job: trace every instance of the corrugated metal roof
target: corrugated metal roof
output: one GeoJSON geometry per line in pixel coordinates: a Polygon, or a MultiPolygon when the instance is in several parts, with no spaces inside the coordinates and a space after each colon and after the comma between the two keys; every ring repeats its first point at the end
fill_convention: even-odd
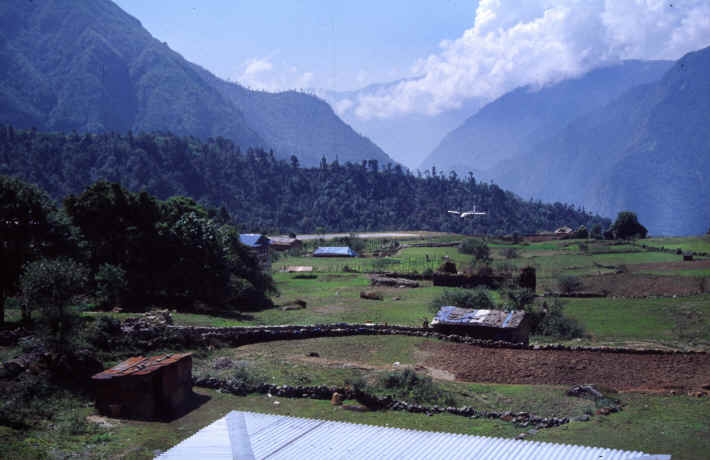
{"type": "Polygon", "coordinates": [[[508,312],[500,310],[476,309],[468,309],[451,306],[442,306],[431,323],[434,324],[447,324],[462,325],[483,326],[501,328],[513,328],[518,327],[525,316],[525,311],[512,311],[508,312]]]}
{"type": "Polygon", "coordinates": [[[388,459],[392,458],[411,459],[476,459],[546,460],[551,459],[600,460],[670,459],[670,456],[650,456],[645,453],[601,448],[456,434],[421,431],[247,412],[232,411],[156,458],[164,460],[204,458],[275,459],[388,459]]]}
{"type": "Polygon", "coordinates": [[[313,253],[314,256],[338,256],[355,257],[358,255],[349,247],[318,247],[313,253]]]}
{"type": "Polygon", "coordinates": [[[265,235],[261,234],[240,234],[239,237],[240,242],[246,246],[255,248],[269,245],[269,239],[265,235]]]}
{"type": "Polygon", "coordinates": [[[147,375],[161,368],[179,361],[191,355],[191,353],[184,353],[182,354],[168,354],[155,356],[146,358],[141,356],[130,358],[122,362],[111,368],[94,375],[91,379],[102,380],[131,375],[147,375]]]}

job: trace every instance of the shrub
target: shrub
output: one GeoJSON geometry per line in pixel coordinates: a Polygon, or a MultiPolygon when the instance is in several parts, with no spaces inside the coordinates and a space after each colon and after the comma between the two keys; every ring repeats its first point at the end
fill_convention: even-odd
{"type": "Polygon", "coordinates": [[[569,275],[562,275],[558,280],[558,286],[561,292],[567,294],[580,290],[583,286],[582,282],[577,276],[569,275]]]}
{"type": "Polygon", "coordinates": [[[591,228],[590,234],[591,238],[596,239],[602,239],[602,229],[600,224],[594,224],[591,228]]]}
{"type": "Polygon", "coordinates": [[[20,280],[20,285],[27,311],[38,310],[40,314],[39,320],[39,331],[45,344],[59,354],[69,351],[69,346],[74,338],[71,333],[79,322],[80,318],[75,308],[70,307],[73,297],[83,291],[86,283],[88,270],[80,264],[70,259],[61,258],[57,259],[42,259],[25,265],[20,280]]]}
{"type": "Polygon", "coordinates": [[[454,262],[447,260],[439,267],[438,271],[444,273],[451,273],[456,274],[457,272],[456,264],[454,262]]]}
{"type": "Polygon", "coordinates": [[[106,263],[100,266],[94,278],[96,282],[97,286],[96,294],[102,307],[108,307],[120,305],[120,302],[127,288],[126,272],[122,267],[106,263]]]}
{"type": "Polygon", "coordinates": [[[543,303],[542,310],[533,321],[534,324],[532,332],[533,334],[563,339],[569,339],[581,337],[583,333],[583,329],[576,319],[563,316],[563,309],[564,305],[559,299],[555,299],[550,303],[543,303]]]}
{"type": "Polygon", "coordinates": [[[518,254],[516,248],[509,247],[503,249],[503,256],[507,259],[513,259],[518,257],[518,254]]]}
{"type": "Polygon", "coordinates": [[[440,296],[434,299],[430,305],[430,312],[437,313],[442,306],[454,306],[462,308],[485,309],[495,309],[495,304],[486,291],[482,289],[459,291],[447,290],[440,296]]]}
{"type": "Polygon", "coordinates": [[[612,226],[611,229],[615,238],[618,239],[645,238],[647,234],[647,229],[639,223],[637,215],[635,213],[628,211],[623,211],[618,213],[617,219],[612,226]]]}
{"type": "Polygon", "coordinates": [[[476,261],[487,262],[490,260],[490,250],[486,242],[480,239],[476,238],[471,238],[462,242],[458,249],[460,253],[473,255],[476,261]]]}
{"type": "Polygon", "coordinates": [[[588,231],[584,225],[581,225],[574,233],[573,238],[580,239],[584,239],[588,238],[589,235],[588,231]]]}
{"type": "Polygon", "coordinates": [[[433,276],[434,272],[431,268],[427,268],[422,272],[422,276],[426,279],[431,279],[433,276]]]}
{"type": "Polygon", "coordinates": [[[532,310],[532,306],[535,300],[535,292],[529,289],[521,288],[511,288],[504,291],[504,295],[508,301],[504,305],[504,310],[523,310],[530,311],[532,310]]]}
{"type": "Polygon", "coordinates": [[[381,376],[378,381],[379,386],[391,393],[397,398],[420,404],[436,404],[441,403],[450,406],[456,405],[456,402],[452,395],[446,392],[433,382],[432,378],[428,376],[421,376],[411,369],[405,369],[400,372],[390,372],[381,376]]]}

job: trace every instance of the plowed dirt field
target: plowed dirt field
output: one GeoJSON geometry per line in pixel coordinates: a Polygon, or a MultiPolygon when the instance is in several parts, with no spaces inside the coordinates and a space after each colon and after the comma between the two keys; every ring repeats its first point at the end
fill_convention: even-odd
{"type": "Polygon", "coordinates": [[[710,383],[710,354],[651,354],[613,353],[582,351],[557,351],[500,349],[484,348],[462,344],[440,343],[431,342],[421,345],[422,350],[428,355],[425,365],[453,373],[459,381],[517,384],[557,384],[561,385],[596,384],[627,391],[638,391],[697,390],[710,383]]]}

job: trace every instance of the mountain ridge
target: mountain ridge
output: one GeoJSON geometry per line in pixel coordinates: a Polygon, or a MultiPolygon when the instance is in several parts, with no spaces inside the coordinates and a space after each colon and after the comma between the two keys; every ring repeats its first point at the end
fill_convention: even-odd
{"type": "MultiPolygon", "coordinates": [[[[112,131],[122,132],[168,130],[180,135],[193,135],[202,139],[223,136],[241,145],[275,149],[278,156],[287,158],[296,153],[304,164],[317,164],[323,155],[348,161],[376,159],[382,163],[393,162],[385,153],[369,140],[357,134],[315,97],[300,93],[257,94],[252,98],[242,98],[238,105],[223,85],[230,85],[196,64],[189,62],[163,42],[158,41],[135,19],[109,0],[79,3],[62,0],[39,2],[10,0],[0,5],[0,69],[0,123],[8,123],[23,128],[35,127],[44,130],[97,132],[112,131]],[[268,117],[263,113],[266,107],[272,114],[289,113],[292,117],[268,117]],[[264,122],[267,117],[272,121],[267,127],[264,122]]],[[[249,93],[247,89],[238,86],[238,91],[249,93]]]]}

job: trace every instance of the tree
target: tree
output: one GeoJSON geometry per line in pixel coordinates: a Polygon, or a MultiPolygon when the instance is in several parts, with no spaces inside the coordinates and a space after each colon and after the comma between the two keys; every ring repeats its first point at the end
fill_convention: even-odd
{"type": "Polygon", "coordinates": [[[602,229],[600,224],[594,224],[591,228],[590,234],[591,238],[596,239],[601,239],[602,237],[602,229]]]}
{"type": "Polygon", "coordinates": [[[490,250],[486,242],[480,239],[476,238],[471,238],[464,241],[460,246],[458,250],[462,253],[467,254],[473,255],[475,260],[481,262],[486,262],[490,261],[490,250]]]}
{"type": "Polygon", "coordinates": [[[42,259],[28,263],[23,269],[20,281],[20,285],[24,303],[28,312],[35,311],[40,312],[39,319],[40,331],[46,345],[60,356],[68,351],[72,336],[71,333],[80,319],[79,315],[71,306],[74,296],[83,292],[86,285],[88,270],[82,265],[68,258],[59,258],[55,259],[42,259]]]}
{"type": "Polygon", "coordinates": [[[647,229],[639,223],[637,216],[635,213],[628,211],[623,211],[618,213],[617,218],[611,228],[615,238],[618,239],[645,238],[647,235],[647,229]]]}
{"type": "Polygon", "coordinates": [[[62,214],[57,212],[53,202],[46,193],[35,186],[12,177],[0,176],[0,324],[4,323],[4,306],[6,298],[18,292],[18,283],[23,265],[42,256],[50,256],[71,253],[76,249],[70,241],[77,238],[76,233],[62,214]]]}

